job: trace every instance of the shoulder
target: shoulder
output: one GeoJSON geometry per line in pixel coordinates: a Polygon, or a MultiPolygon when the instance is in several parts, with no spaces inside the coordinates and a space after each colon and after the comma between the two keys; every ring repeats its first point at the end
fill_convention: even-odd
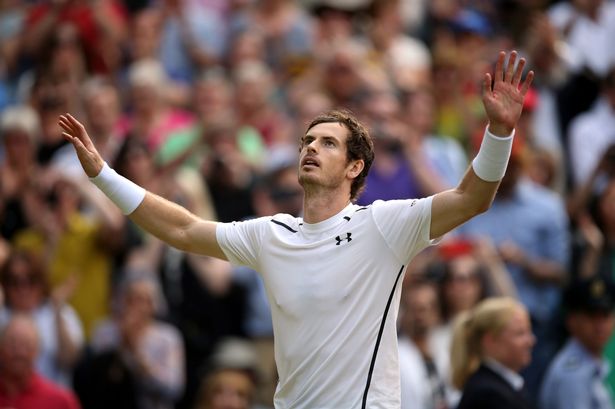
{"type": "Polygon", "coordinates": [[[36,393],[40,399],[45,401],[46,407],[52,409],[76,409],[80,407],[76,397],[72,392],[47,380],[41,376],[35,375],[33,386],[36,393]]]}
{"type": "Polygon", "coordinates": [[[583,353],[572,343],[568,343],[555,357],[547,376],[552,379],[557,379],[561,382],[569,381],[574,382],[587,374],[590,374],[588,370],[591,363],[583,353]]]}
{"type": "Polygon", "coordinates": [[[571,138],[578,138],[596,130],[600,130],[604,124],[604,122],[610,118],[610,109],[607,102],[603,98],[599,98],[589,110],[581,113],[572,120],[570,124],[570,134],[571,138]]]}

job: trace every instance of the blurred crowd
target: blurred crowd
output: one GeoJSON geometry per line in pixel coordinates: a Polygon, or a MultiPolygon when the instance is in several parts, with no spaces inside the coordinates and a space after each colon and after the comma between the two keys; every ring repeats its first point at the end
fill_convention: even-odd
{"type": "MultiPolygon", "coordinates": [[[[480,96],[485,72],[492,72],[498,51],[516,49],[536,76],[525,102],[507,172],[492,207],[419,255],[406,273],[398,322],[403,409],[455,409],[463,388],[453,382],[450,353],[455,319],[487,297],[514,297],[528,312],[534,337],[531,361],[521,370],[529,399],[540,409],[564,409],[554,402],[563,388],[542,388],[550,366],[582,325],[571,325],[565,294],[584,287],[576,283],[596,280],[607,293],[591,294],[604,302],[582,321],[597,344],[592,360],[615,363],[613,282],[615,272],[615,2],[611,0],[41,0],[0,0],[0,406],[50,408],[224,409],[271,408],[276,376],[267,292],[255,271],[217,260],[179,252],[140,230],[89,183],[57,123],[58,115],[68,111],[84,122],[103,158],[122,175],[205,218],[227,222],[283,212],[301,216],[302,192],[295,175],[299,139],[312,116],[338,106],[352,110],[369,128],[375,140],[376,158],[359,204],[369,204],[375,200],[425,197],[457,185],[478,149],[486,124],[480,96]],[[14,401],[25,390],[49,393],[54,399],[14,401]]],[[[598,380],[615,397],[615,377],[602,370],[598,380]]],[[[601,396],[604,406],[615,399],[601,396]]],[[[560,370],[574,370],[575,361],[560,370]]]]}

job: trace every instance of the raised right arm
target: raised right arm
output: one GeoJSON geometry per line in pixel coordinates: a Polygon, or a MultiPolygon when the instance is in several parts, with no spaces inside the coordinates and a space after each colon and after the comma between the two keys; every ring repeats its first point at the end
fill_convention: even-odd
{"type": "Polygon", "coordinates": [[[119,175],[105,164],[82,124],[70,114],[60,116],[59,123],[63,130],[63,136],[72,143],[82,166],[85,172],[102,191],[132,220],[143,229],[172,246],[184,251],[225,259],[226,257],[218,244],[216,236],[216,222],[203,220],[182,207],[153,193],[146,191],[127,179],[119,175]]]}

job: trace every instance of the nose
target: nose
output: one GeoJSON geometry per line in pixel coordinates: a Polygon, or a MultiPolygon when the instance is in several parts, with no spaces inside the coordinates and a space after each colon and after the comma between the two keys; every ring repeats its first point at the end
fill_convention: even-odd
{"type": "Polygon", "coordinates": [[[306,150],[310,152],[316,152],[316,140],[314,140],[312,141],[306,145],[306,150]]]}

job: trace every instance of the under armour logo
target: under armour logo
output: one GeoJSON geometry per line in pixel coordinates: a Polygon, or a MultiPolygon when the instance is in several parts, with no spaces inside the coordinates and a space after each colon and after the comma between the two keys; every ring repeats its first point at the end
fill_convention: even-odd
{"type": "Polygon", "coordinates": [[[350,242],[352,240],[350,231],[347,233],[345,238],[340,238],[342,237],[338,236],[334,239],[337,241],[336,245],[340,245],[342,241],[346,240],[346,241],[350,242]]]}

